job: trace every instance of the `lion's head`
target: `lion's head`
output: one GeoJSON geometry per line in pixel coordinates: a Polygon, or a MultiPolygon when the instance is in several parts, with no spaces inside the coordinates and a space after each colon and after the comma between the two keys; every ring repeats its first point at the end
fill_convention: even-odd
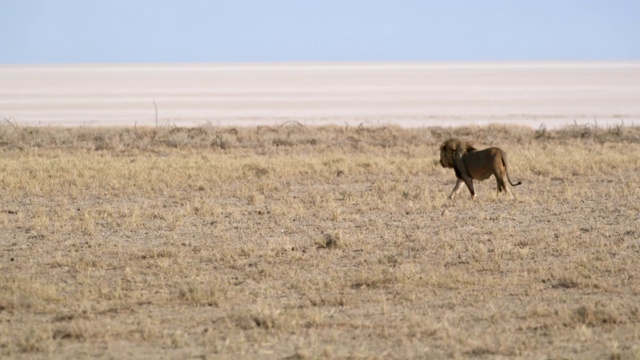
{"type": "Polygon", "coordinates": [[[465,142],[455,138],[451,138],[442,143],[440,147],[440,163],[442,167],[449,168],[455,168],[456,164],[456,158],[460,156],[466,152],[477,150],[469,142],[465,142]]]}

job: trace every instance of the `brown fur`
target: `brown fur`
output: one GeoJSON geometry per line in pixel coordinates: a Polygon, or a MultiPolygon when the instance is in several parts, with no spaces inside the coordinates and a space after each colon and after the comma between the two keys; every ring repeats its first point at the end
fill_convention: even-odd
{"type": "Polygon", "coordinates": [[[521,182],[516,183],[512,183],[507,172],[507,166],[506,153],[499,148],[493,147],[482,150],[478,150],[472,146],[469,142],[464,142],[458,139],[453,138],[444,142],[440,148],[440,162],[443,167],[448,168],[453,168],[456,174],[457,180],[456,184],[449,198],[454,198],[459,192],[463,182],[467,185],[472,197],[475,198],[476,194],[473,185],[473,180],[484,180],[494,175],[497,182],[497,193],[504,191],[508,194],[512,194],[506,184],[505,178],[513,186],[521,185],[521,182]]]}

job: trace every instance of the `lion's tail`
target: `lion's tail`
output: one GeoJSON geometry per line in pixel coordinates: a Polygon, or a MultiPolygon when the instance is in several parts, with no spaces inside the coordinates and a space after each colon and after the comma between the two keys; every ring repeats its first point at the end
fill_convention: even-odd
{"type": "Polygon", "coordinates": [[[503,153],[502,160],[504,167],[505,165],[505,170],[507,178],[511,186],[517,186],[522,184],[521,180],[514,184],[510,178],[508,171],[508,168],[506,158],[506,153],[503,153]]]}

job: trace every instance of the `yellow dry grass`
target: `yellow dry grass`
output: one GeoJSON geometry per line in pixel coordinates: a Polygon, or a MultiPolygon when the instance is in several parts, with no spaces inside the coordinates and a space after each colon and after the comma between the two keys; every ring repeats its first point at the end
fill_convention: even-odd
{"type": "Polygon", "coordinates": [[[329,127],[310,128],[291,123],[276,127],[240,128],[23,128],[10,123],[0,127],[0,356],[16,358],[345,358],[640,358],[640,153],[640,127],[605,129],[575,127],[554,131],[499,126],[459,128],[329,127]],[[513,189],[514,199],[496,195],[494,178],[476,184],[479,199],[471,202],[467,190],[453,201],[446,200],[455,182],[453,171],[438,165],[438,145],[449,136],[463,137],[480,147],[499,146],[509,153],[511,178],[524,184],[513,189]]]}

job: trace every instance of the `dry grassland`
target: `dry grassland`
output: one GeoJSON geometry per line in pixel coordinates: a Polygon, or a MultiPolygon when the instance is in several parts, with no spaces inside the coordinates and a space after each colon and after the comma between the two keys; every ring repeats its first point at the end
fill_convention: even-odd
{"type": "Polygon", "coordinates": [[[603,129],[576,127],[553,131],[498,126],[458,128],[332,127],[311,128],[290,123],[276,127],[226,128],[32,128],[6,124],[0,127],[0,357],[6,358],[371,358],[640,358],[640,127],[603,129]],[[496,195],[494,178],[477,184],[478,200],[470,201],[467,190],[453,201],[446,200],[455,182],[453,171],[438,165],[438,145],[452,134],[472,141],[480,147],[498,145],[509,153],[511,177],[524,184],[513,189],[514,199],[496,195]]]}

